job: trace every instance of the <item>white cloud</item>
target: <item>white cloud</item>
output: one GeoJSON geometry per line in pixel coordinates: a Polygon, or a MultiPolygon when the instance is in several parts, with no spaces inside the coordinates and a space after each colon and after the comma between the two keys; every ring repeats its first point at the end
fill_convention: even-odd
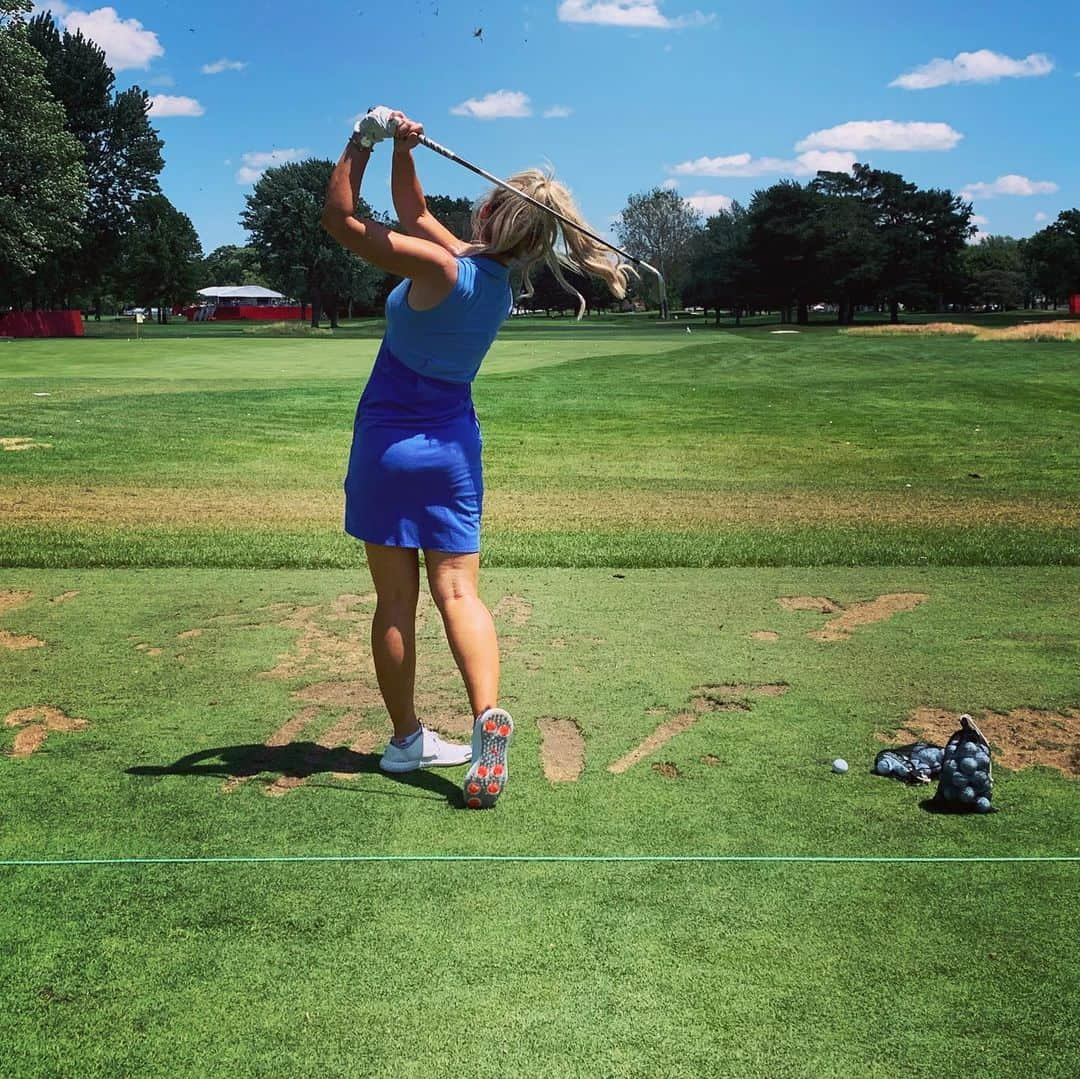
{"type": "Polygon", "coordinates": [[[967,185],[961,189],[961,194],[967,199],[982,198],[990,198],[1003,195],[1025,197],[1040,194],[1050,194],[1058,191],[1058,184],[1048,181],[1033,181],[1026,177],[1014,174],[1007,174],[999,177],[990,183],[978,182],[967,185]]]}
{"type": "Polygon", "coordinates": [[[1023,59],[1017,59],[985,49],[972,52],[961,52],[951,60],[937,58],[895,79],[889,85],[911,90],[921,90],[949,84],[970,82],[981,83],[995,82],[1003,78],[1045,76],[1054,69],[1054,64],[1045,54],[1033,53],[1023,59]]]}
{"type": "Polygon", "coordinates": [[[984,216],[979,214],[973,214],[970,219],[970,223],[979,226],[990,225],[989,219],[984,216]]]}
{"type": "Polygon", "coordinates": [[[882,120],[878,121],[852,121],[812,133],[795,144],[798,151],[821,150],[882,150],[891,151],[950,150],[964,137],[947,124],[938,122],[901,122],[882,120]]]}
{"type": "Polygon", "coordinates": [[[713,158],[703,157],[675,165],[668,170],[674,175],[713,176],[718,177],[750,177],[769,174],[811,175],[819,171],[839,171],[850,172],[856,160],[855,155],[849,152],[832,150],[827,151],[809,150],[790,160],[773,157],[754,158],[748,153],[713,158]]]}
{"type": "Polygon", "coordinates": [[[204,64],[201,69],[202,74],[207,75],[215,75],[227,71],[242,71],[248,66],[247,62],[231,60],[226,58],[222,58],[212,63],[204,64]]]}
{"type": "Polygon", "coordinates": [[[543,118],[564,118],[569,117],[572,113],[571,107],[560,105],[554,105],[544,111],[543,118]]]}
{"type": "Polygon", "coordinates": [[[673,178],[669,178],[661,184],[661,188],[665,190],[674,190],[678,188],[678,181],[673,178]]]}
{"type": "Polygon", "coordinates": [[[675,29],[705,25],[714,19],[715,15],[694,11],[688,15],[671,18],[660,12],[660,0],[563,0],[557,10],[558,19],[563,22],[596,24],[636,28],[675,29]]]}
{"type": "Polygon", "coordinates": [[[150,98],[149,115],[156,119],[171,117],[195,117],[202,116],[205,111],[204,107],[196,100],[190,97],[177,95],[157,94],[150,98]]]}
{"type": "Polygon", "coordinates": [[[477,119],[518,118],[532,116],[529,96],[519,91],[499,90],[488,94],[482,98],[471,98],[455,106],[450,110],[453,115],[465,116],[477,119]]]}
{"type": "Polygon", "coordinates": [[[264,152],[246,152],[241,155],[243,165],[236,173],[236,182],[243,185],[253,183],[259,179],[267,168],[301,160],[311,152],[305,148],[290,148],[264,152]]]}
{"type": "Polygon", "coordinates": [[[1034,221],[1038,223],[1044,222],[1049,219],[1049,215],[1044,212],[1040,211],[1035,213],[1034,217],[1034,221]]]}
{"type": "Polygon", "coordinates": [[[690,204],[701,213],[707,216],[711,216],[723,211],[730,211],[734,199],[728,196],[720,194],[712,194],[702,191],[697,191],[692,195],[684,197],[684,201],[690,204]]]}
{"type": "Polygon", "coordinates": [[[115,71],[148,68],[153,60],[163,55],[165,51],[154,32],[145,29],[137,19],[121,19],[115,8],[106,6],[89,11],[73,9],[68,4],[52,2],[40,6],[42,10],[49,10],[65,29],[74,34],[78,31],[96,43],[104,52],[109,66],[115,71]]]}

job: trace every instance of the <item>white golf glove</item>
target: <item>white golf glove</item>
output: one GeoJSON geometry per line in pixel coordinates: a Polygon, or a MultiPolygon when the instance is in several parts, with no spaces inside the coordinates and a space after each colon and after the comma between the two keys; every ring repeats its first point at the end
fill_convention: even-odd
{"type": "Polygon", "coordinates": [[[385,106],[377,106],[370,109],[354,126],[352,141],[364,147],[369,149],[377,143],[392,136],[397,125],[397,119],[391,119],[391,110],[385,106]]]}

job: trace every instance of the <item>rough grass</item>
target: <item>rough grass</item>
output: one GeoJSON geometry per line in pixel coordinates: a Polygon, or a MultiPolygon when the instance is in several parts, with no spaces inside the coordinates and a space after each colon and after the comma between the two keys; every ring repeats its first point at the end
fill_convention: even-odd
{"type": "Polygon", "coordinates": [[[1045,321],[1000,327],[954,322],[939,322],[848,327],[840,332],[856,336],[884,337],[895,336],[933,337],[938,336],[969,336],[979,341],[1080,341],[1080,319],[1074,320],[1045,321]]]}

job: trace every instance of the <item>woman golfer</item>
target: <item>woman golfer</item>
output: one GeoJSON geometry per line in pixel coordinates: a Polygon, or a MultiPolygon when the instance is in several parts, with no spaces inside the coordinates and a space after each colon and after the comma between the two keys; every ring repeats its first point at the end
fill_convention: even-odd
{"type": "MultiPolygon", "coordinates": [[[[600,246],[576,229],[559,230],[557,219],[501,188],[492,189],[473,209],[473,243],[462,242],[428,212],[411,155],[424,127],[381,106],[362,118],[332,175],[321,220],[325,228],[341,245],[382,269],[405,278],[386,299],[386,332],[358,407],[345,487],[345,530],[364,542],[377,597],[371,640],[377,679],[395,732],[380,762],[386,772],[400,773],[426,767],[471,764],[464,781],[464,800],[472,808],[491,807],[507,785],[512,718],[498,706],[499,654],[493,619],[477,592],[483,491],[480,430],[469,387],[514,301],[508,278],[512,267],[522,273],[526,296],[532,294],[528,269],[543,260],[569,292],[559,261],[602,278],[617,298],[625,295],[629,267],[612,262],[600,246]],[[471,747],[448,742],[424,727],[414,707],[415,627],[421,548],[432,597],[438,609],[475,718],[471,747]],[[352,215],[372,145],[393,136],[392,195],[402,233],[352,215]],[[562,230],[566,252],[558,257],[554,248],[562,230]]],[[[507,183],[574,221],[582,221],[567,188],[535,169],[512,176],[507,183]]]]}

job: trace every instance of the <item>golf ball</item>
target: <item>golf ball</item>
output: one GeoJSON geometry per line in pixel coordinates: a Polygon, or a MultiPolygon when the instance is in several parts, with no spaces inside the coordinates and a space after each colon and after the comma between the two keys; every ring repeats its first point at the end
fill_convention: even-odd
{"type": "Polygon", "coordinates": [[[976,798],[976,794],[973,788],[969,786],[965,786],[959,793],[959,797],[960,801],[969,804],[975,802],[976,798]]]}
{"type": "Polygon", "coordinates": [[[876,763],[876,770],[879,775],[887,775],[891,773],[893,766],[892,761],[888,758],[883,758],[876,763]]]}
{"type": "Polygon", "coordinates": [[[842,774],[848,772],[848,764],[843,758],[837,758],[832,763],[832,768],[835,773],[842,774]]]}
{"type": "Polygon", "coordinates": [[[977,762],[973,756],[965,756],[959,760],[959,767],[960,771],[968,775],[973,774],[977,769],[977,762]]]}
{"type": "Polygon", "coordinates": [[[985,797],[981,797],[976,800],[975,806],[977,810],[982,813],[987,813],[991,811],[991,803],[989,799],[985,797]]]}

